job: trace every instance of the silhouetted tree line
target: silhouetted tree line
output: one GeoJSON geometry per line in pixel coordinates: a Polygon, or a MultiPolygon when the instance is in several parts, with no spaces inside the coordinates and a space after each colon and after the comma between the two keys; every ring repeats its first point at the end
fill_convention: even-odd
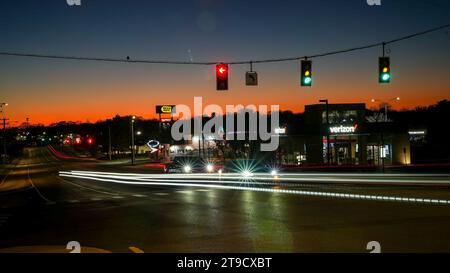
{"type": "MultiPolygon", "coordinates": [[[[103,152],[108,152],[109,129],[110,131],[112,151],[125,151],[130,148],[131,138],[130,123],[132,116],[121,116],[117,115],[111,119],[92,123],[79,123],[62,121],[48,126],[31,126],[27,128],[11,129],[6,132],[9,154],[18,154],[21,147],[25,145],[35,145],[60,144],[60,135],[75,134],[84,137],[94,137],[96,149],[103,152]],[[57,136],[48,143],[37,141],[36,137],[44,132],[50,137],[57,136]],[[28,137],[27,141],[17,141],[16,136],[21,132],[29,132],[32,138],[28,137]]],[[[424,141],[419,143],[412,143],[412,149],[416,161],[441,161],[450,159],[450,144],[449,140],[450,120],[450,103],[447,99],[427,107],[418,107],[412,110],[390,111],[389,118],[411,130],[426,130],[426,135],[424,141]]],[[[158,140],[162,143],[173,143],[170,132],[170,127],[162,128],[157,119],[145,119],[137,116],[134,126],[136,145],[143,145],[148,141],[154,139],[158,140]],[[136,134],[141,131],[141,135],[136,134]]],[[[286,127],[289,135],[300,135],[305,133],[305,122],[303,113],[294,113],[290,111],[281,111],[280,116],[280,127],[286,127]]],[[[238,141],[230,141],[230,146],[235,150],[244,149],[245,143],[238,141]]],[[[203,117],[203,124],[207,122],[210,117],[203,117]]],[[[258,141],[252,141],[252,146],[259,145],[258,141]]],[[[367,110],[368,114],[373,110],[367,110]]],[[[226,124],[224,115],[224,125],[226,124]]]]}
{"type": "Polygon", "coordinates": [[[422,162],[443,161],[450,161],[450,101],[446,100],[443,100],[433,105],[425,107],[418,107],[412,110],[392,111],[389,116],[401,124],[407,124],[410,130],[425,130],[426,132],[425,138],[423,142],[415,143],[416,142],[411,142],[413,155],[417,162],[424,161],[422,162]]]}

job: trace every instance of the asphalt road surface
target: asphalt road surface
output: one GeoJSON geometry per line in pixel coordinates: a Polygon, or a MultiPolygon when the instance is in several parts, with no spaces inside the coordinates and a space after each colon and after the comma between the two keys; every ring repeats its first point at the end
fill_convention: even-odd
{"type": "Polygon", "coordinates": [[[81,160],[63,160],[56,158],[47,148],[30,148],[25,151],[25,156],[12,167],[5,169],[0,181],[0,252],[66,252],[67,243],[74,241],[80,243],[82,252],[308,252],[369,252],[366,245],[374,240],[380,244],[382,252],[450,252],[450,183],[448,175],[428,175],[296,174],[279,174],[278,179],[266,174],[243,179],[233,174],[213,175],[178,175],[152,174],[146,170],[81,160]]]}

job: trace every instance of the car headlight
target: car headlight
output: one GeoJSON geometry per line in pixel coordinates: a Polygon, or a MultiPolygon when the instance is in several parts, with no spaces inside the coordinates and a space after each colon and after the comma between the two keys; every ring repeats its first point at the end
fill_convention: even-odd
{"type": "Polygon", "coordinates": [[[192,169],[191,166],[187,165],[185,167],[184,165],[184,169],[183,167],[185,173],[187,173],[191,172],[192,169]]]}
{"type": "Polygon", "coordinates": [[[278,174],[277,170],[272,170],[271,173],[272,176],[276,176],[278,174]]]}
{"type": "Polygon", "coordinates": [[[253,176],[253,173],[250,171],[246,170],[242,172],[242,175],[244,178],[248,178],[253,176]]]}
{"type": "Polygon", "coordinates": [[[213,172],[214,170],[214,166],[211,164],[207,164],[206,168],[208,172],[213,172]]]}

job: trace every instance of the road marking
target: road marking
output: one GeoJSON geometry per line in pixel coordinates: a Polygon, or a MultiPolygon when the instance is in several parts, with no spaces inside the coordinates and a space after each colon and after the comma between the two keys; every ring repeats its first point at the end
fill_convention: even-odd
{"type": "Polygon", "coordinates": [[[170,195],[167,193],[154,193],[154,195],[158,195],[163,196],[170,195]]]}
{"type": "Polygon", "coordinates": [[[193,192],[190,190],[179,190],[175,192],[180,193],[188,194],[193,192]]]}
{"type": "Polygon", "coordinates": [[[144,253],[144,251],[136,247],[132,247],[134,246],[128,248],[134,253],[140,253],[138,254],[144,253]]]}
{"type": "Polygon", "coordinates": [[[94,201],[101,201],[104,199],[100,198],[92,198],[89,200],[94,201]]]}
{"type": "Polygon", "coordinates": [[[136,194],[132,195],[132,196],[140,198],[148,197],[146,195],[136,194]]]}
{"type": "Polygon", "coordinates": [[[125,197],[119,196],[114,196],[111,198],[116,199],[122,199],[125,197]]]}
{"type": "Polygon", "coordinates": [[[70,200],[66,202],[70,203],[78,203],[81,201],[77,200],[70,200]]]}
{"type": "Polygon", "coordinates": [[[30,168],[27,168],[27,171],[28,181],[30,184],[36,191],[41,198],[49,204],[55,203],[55,202],[48,199],[44,196],[43,196],[39,190],[34,184],[31,178],[30,173],[30,168]]]}
{"type": "Polygon", "coordinates": [[[2,186],[8,177],[10,173],[9,171],[3,178],[1,182],[0,183],[0,188],[2,186]]]}
{"type": "Polygon", "coordinates": [[[202,192],[211,192],[211,190],[202,189],[199,189],[195,191],[202,192]]]}
{"type": "Polygon", "coordinates": [[[74,183],[68,181],[64,179],[59,176],[57,176],[58,178],[64,182],[72,185],[81,188],[92,191],[99,193],[110,195],[117,195],[117,193],[114,193],[101,191],[84,186],[74,183]]]}

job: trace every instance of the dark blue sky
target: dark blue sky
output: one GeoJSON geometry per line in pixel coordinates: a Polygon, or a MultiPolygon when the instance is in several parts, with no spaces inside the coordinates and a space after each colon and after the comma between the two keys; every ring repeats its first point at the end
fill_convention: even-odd
{"type": "MultiPolygon", "coordinates": [[[[121,58],[128,55],[134,58],[205,61],[226,61],[301,56],[382,41],[450,22],[450,2],[446,0],[382,0],[382,5],[377,7],[367,5],[366,0],[265,1],[239,0],[157,1],[83,0],[81,7],[69,7],[64,0],[3,0],[0,4],[0,51],[8,51],[121,58]]],[[[247,67],[235,67],[231,72],[231,91],[220,96],[215,93],[211,68],[127,65],[69,62],[6,57],[0,57],[0,90],[15,109],[19,119],[23,118],[23,111],[41,105],[33,102],[43,97],[53,104],[63,102],[65,89],[70,99],[78,99],[88,112],[93,107],[85,97],[95,91],[98,96],[108,96],[112,100],[103,106],[104,114],[96,113],[91,119],[104,118],[116,112],[125,113],[128,108],[120,108],[119,100],[123,99],[128,103],[136,103],[138,114],[145,116],[152,115],[151,110],[144,111],[144,103],[121,97],[123,92],[110,87],[135,90],[139,96],[148,99],[147,104],[164,103],[187,103],[195,95],[203,95],[209,103],[237,103],[242,97],[242,75],[247,67]],[[32,100],[28,106],[18,106],[25,95],[32,100]]],[[[317,77],[314,89],[303,97],[291,97],[292,89],[298,87],[298,63],[274,64],[256,66],[262,79],[260,92],[250,91],[249,96],[261,96],[267,99],[253,103],[278,103],[287,108],[300,111],[305,103],[315,102],[319,97],[326,96],[336,100],[356,100],[364,101],[373,96],[388,98],[392,94],[381,94],[371,77],[376,71],[376,62],[380,49],[370,50],[318,60],[314,63],[316,76],[320,73],[323,83],[317,77]],[[358,84],[349,88],[342,79],[349,71],[366,72],[354,77],[358,84]],[[333,90],[345,91],[348,87],[351,95],[335,96],[333,90]],[[274,100],[273,90],[278,88],[285,90],[274,100]],[[355,97],[365,87],[370,88],[366,94],[355,97]],[[299,100],[294,106],[292,99],[299,100]]],[[[414,78],[422,71],[416,66],[422,61],[434,70],[428,77],[439,81],[428,98],[422,97],[419,82],[411,83],[398,81],[389,88],[406,99],[403,108],[428,103],[444,98],[445,90],[450,90],[449,80],[443,78],[450,73],[450,35],[444,31],[390,46],[394,69],[396,65],[405,77],[414,78]],[[407,85],[413,86],[414,95],[408,100],[407,85]]],[[[46,120],[50,115],[59,115],[63,118],[75,118],[76,108],[67,107],[69,114],[65,115],[55,111],[36,115],[38,119],[46,120]]]]}
{"type": "Polygon", "coordinates": [[[12,1],[2,1],[0,13],[1,17],[2,49],[43,52],[74,53],[98,55],[121,55],[126,54],[150,58],[189,59],[189,48],[196,60],[213,59],[259,58],[308,54],[325,50],[356,45],[394,37],[448,22],[450,18],[450,2],[443,0],[383,0],[380,7],[367,6],[366,0],[267,1],[263,0],[226,0],[168,1],[82,0],[82,7],[69,7],[64,0],[16,0],[12,1]]]}

